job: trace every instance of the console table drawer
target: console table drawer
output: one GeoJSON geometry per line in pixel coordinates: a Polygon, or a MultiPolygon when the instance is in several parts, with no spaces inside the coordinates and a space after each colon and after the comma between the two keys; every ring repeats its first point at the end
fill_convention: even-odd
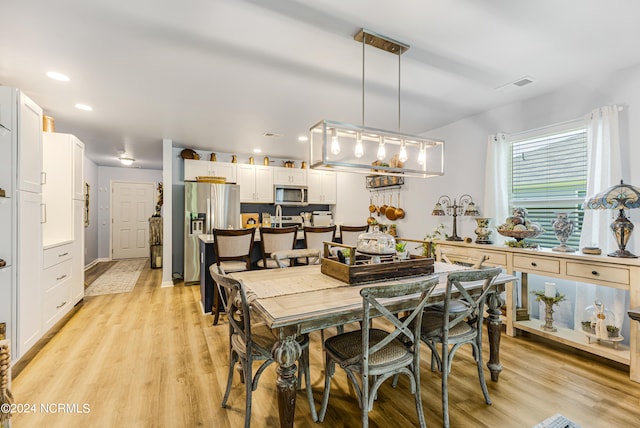
{"type": "Polygon", "coordinates": [[[570,276],[592,280],[596,280],[628,285],[630,284],[630,273],[628,268],[622,267],[615,267],[609,266],[575,262],[567,262],[567,275],[570,276]]]}
{"type": "Polygon", "coordinates": [[[534,273],[538,272],[543,273],[547,273],[560,274],[560,261],[556,259],[547,258],[531,256],[525,256],[515,255],[513,259],[514,268],[525,272],[534,273]]]}
{"type": "Polygon", "coordinates": [[[505,253],[501,253],[488,251],[484,251],[477,249],[466,248],[448,247],[441,244],[440,247],[441,253],[451,259],[452,262],[459,262],[473,264],[480,260],[484,254],[487,258],[483,264],[506,267],[507,263],[507,256],[505,253]]]}

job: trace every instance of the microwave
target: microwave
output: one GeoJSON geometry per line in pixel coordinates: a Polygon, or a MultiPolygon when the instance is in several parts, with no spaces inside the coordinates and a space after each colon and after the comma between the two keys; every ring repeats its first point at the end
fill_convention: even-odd
{"type": "Polygon", "coordinates": [[[285,206],[308,206],[308,192],[306,186],[284,185],[274,185],[274,203],[285,206]]]}

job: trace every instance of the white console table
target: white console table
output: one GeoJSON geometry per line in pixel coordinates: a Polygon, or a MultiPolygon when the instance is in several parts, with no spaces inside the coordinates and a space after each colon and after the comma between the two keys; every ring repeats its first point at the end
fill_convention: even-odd
{"type": "Polygon", "coordinates": [[[514,283],[508,284],[506,290],[506,334],[514,337],[518,330],[526,331],[630,366],[630,379],[640,383],[640,332],[639,323],[634,322],[630,323],[629,347],[619,346],[615,349],[607,343],[588,343],[585,334],[572,329],[558,328],[558,332],[546,332],[541,327],[544,321],[529,318],[528,309],[528,274],[532,274],[623,289],[630,291],[630,308],[640,307],[640,259],[632,259],[587,255],[578,252],[572,253],[553,252],[549,249],[534,250],[492,245],[471,244],[453,241],[437,241],[437,257],[439,261],[443,255],[453,262],[468,263],[472,264],[484,255],[486,259],[484,266],[501,266],[509,273],[522,273],[521,296],[522,307],[516,307],[517,292],[514,283]]]}

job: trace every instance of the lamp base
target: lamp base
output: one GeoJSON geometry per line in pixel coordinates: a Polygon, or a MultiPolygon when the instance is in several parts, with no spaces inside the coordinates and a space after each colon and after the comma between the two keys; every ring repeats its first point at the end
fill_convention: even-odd
{"type": "Polygon", "coordinates": [[[457,236],[451,236],[446,238],[446,241],[462,241],[464,240],[460,237],[456,235],[457,236]]]}
{"type": "Polygon", "coordinates": [[[638,258],[638,257],[627,250],[623,250],[619,249],[614,252],[608,254],[608,256],[612,257],[629,258],[638,258]]]}

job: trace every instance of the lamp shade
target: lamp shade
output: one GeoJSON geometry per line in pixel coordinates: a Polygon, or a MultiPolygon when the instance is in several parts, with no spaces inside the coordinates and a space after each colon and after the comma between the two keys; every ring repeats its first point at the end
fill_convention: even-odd
{"type": "Polygon", "coordinates": [[[586,209],[627,209],[640,208],[640,189],[636,187],[626,184],[625,185],[621,179],[620,184],[615,185],[608,189],[589,198],[584,202],[583,207],[586,209]]]}

